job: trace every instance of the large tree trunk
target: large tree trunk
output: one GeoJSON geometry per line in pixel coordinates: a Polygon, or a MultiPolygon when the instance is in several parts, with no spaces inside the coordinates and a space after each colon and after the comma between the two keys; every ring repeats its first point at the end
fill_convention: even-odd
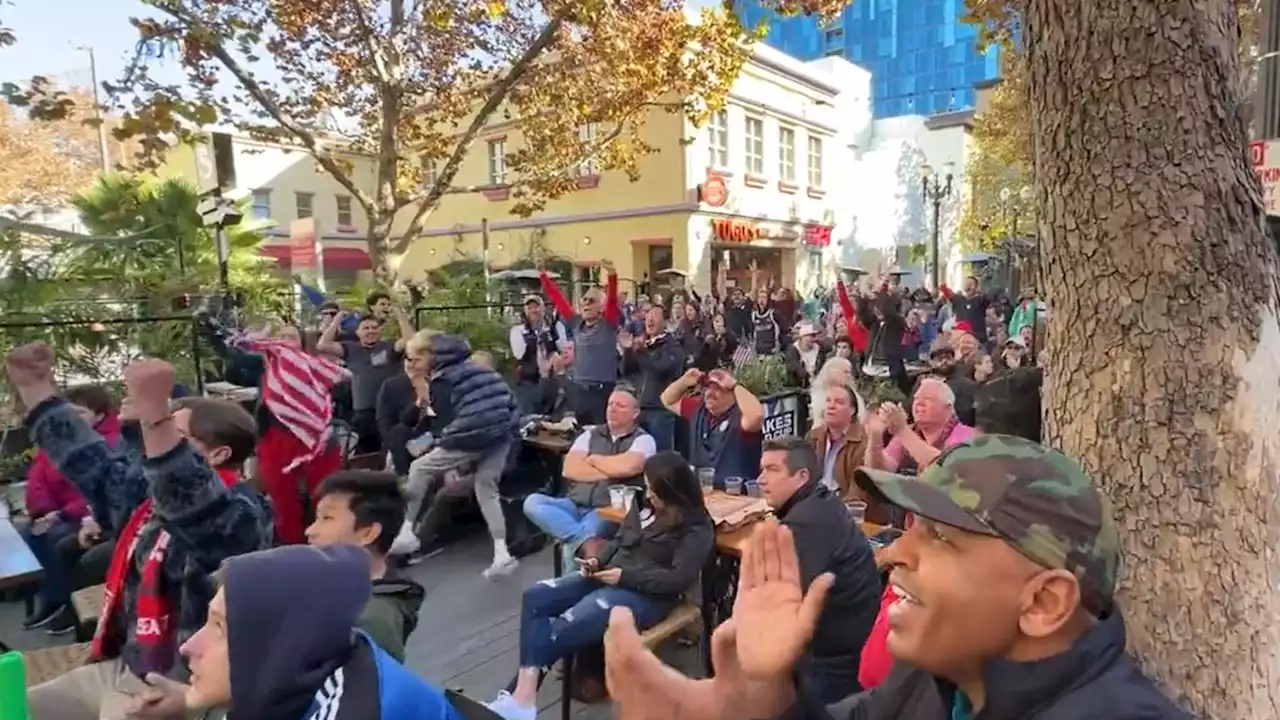
{"type": "Polygon", "coordinates": [[[375,279],[380,285],[389,288],[393,285],[396,278],[396,268],[392,264],[393,258],[389,250],[390,236],[395,216],[393,212],[371,214],[368,219],[368,229],[366,235],[367,249],[375,279]]]}
{"type": "Polygon", "coordinates": [[[1198,714],[1224,720],[1280,719],[1280,519],[1277,507],[1280,460],[1280,326],[1277,322],[1276,252],[1263,234],[1261,194],[1246,157],[1246,136],[1236,78],[1236,15],[1233,0],[1028,0],[1024,19],[1045,283],[1052,316],[1047,347],[1046,419],[1050,440],[1083,461],[1116,505],[1126,564],[1120,601],[1128,621],[1131,647],[1172,695],[1198,714]]]}

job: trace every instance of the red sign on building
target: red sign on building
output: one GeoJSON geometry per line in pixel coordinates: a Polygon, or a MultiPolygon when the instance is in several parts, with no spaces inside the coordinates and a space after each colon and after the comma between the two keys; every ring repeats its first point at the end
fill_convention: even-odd
{"type": "Polygon", "coordinates": [[[317,267],[316,230],[314,218],[306,218],[293,221],[290,226],[290,253],[291,267],[295,269],[317,267]]]}
{"type": "Polygon", "coordinates": [[[830,246],[832,230],[831,226],[812,224],[808,224],[804,226],[803,237],[803,244],[809,247],[824,248],[830,246]]]}

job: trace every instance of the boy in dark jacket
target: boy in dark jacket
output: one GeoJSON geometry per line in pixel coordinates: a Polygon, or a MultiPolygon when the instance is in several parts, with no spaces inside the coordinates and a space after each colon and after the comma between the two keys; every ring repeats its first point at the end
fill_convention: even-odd
{"type": "Polygon", "coordinates": [[[791,669],[812,636],[831,580],[816,581],[803,599],[792,533],[770,521],[760,524],[746,550],[734,615],[713,637],[716,679],[696,682],[670,670],[643,648],[630,617],[615,609],[607,645],[610,691],[627,720],[739,720],[746,717],[784,717],[811,720],[1084,720],[1189,720],[1190,716],[1165,697],[1125,651],[1124,622],[1113,598],[1120,554],[1118,534],[1107,503],[1076,460],[1033,442],[1008,435],[985,435],[948,449],[916,478],[866,469],[857,478],[864,490],[915,515],[915,524],[884,551],[897,601],[889,611],[888,648],[898,661],[878,687],[826,709],[812,699],[803,681],[794,684],[791,669]]]}
{"type": "Polygon", "coordinates": [[[406,641],[416,626],[420,607],[425,594],[420,585],[400,575],[387,559],[394,537],[404,518],[405,502],[394,473],[365,470],[346,470],[334,474],[322,481],[315,494],[316,519],[305,531],[310,545],[326,547],[342,544],[361,546],[370,553],[372,595],[356,625],[384,650],[398,661],[403,662],[406,641]]]}
{"type": "Polygon", "coordinates": [[[497,372],[483,368],[470,359],[471,349],[465,338],[444,334],[429,335],[420,346],[420,333],[407,348],[411,359],[420,354],[429,372],[433,406],[442,401],[448,421],[435,435],[432,449],[411,464],[408,485],[415,496],[434,484],[434,479],[443,478],[443,487],[436,494],[418,533],[424,545],[430,545],[443,508],[440,502],[472,488],[494,544],[494,561],[483,573],[489,579],[510,574],[518,564],[507,548],[505,523],[498,488],[519,420],[515,399],[506,382],[497,372]],[[436,387],[447,388],[447,398],[436,398],[436,387]],[[474,465],[474,472],[466,472],[474,465]]]}
{"type": "Polygon", "coordinates": [[[370,599],[369,556],[361,549],[346,544],[327,548],[288,546],[232,558],[218,574],[219,589],[209,608],[208,621],[181,649],[192,668],[191,685],[182,685],[158,676],[147,677],[148,685],[127,707],[130,717],[183,718],[203,710],[224,709],[231,720],[462,720],[441,691],[427,685],[356,629],[356,621],[370,599]]]}
{"type": "Polygon", "coordinates": [[[93,663],[29,690],[28,703],[33,720],[95,720],[100,717],[116,717],[111,710],[145,687],[138,678],[151,673],[183,678],[187,671],[176,650],[203,625],[214,590],[208,576],[228,557],[260,549],[270,541],[262,535],[264,509],[254,494],[217,476],[172,418],[169,401],[174,385],[174,367],[159,359],[142,360],[129,366],[123,375],[127,394],[121,416],[141,422],[145,458],[140,466],[109,446],[54,390],[52,349],[41,342],[14,349],[7,358],[7,375],[29,411],[25,422],[34,440],[66,477],[74,482],[95,509],[106,514],[119,534],[107,579],[107,589],[93,650],[93,663]]]}

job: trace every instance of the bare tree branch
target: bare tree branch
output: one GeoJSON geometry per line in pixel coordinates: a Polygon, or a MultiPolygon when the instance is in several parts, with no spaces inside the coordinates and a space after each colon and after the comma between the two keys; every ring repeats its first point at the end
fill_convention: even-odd
{"type": "Polygon", "coordinates": [[[442,169],[440,174],[414,214],[400,239],[396,241],[392,249],[396,253],[403,252],[413,237],[421,230],[422,224],[428,213],[449,187],[469,149],[480,132],[487,124],[489,118],[500,106],[510,92],[530,68],[538,57],[554,44],[563,22],[560,17],[553,17],[525,51],[511,66],[504,77],[494,85],[486,101],[475,115],[442,169]]]}

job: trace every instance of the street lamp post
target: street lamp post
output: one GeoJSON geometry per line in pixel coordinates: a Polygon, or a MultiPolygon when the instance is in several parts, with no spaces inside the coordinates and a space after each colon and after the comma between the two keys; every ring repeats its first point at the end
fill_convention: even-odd
{"type": "Polygon", "coordinates": [[[920,169],[924,200],[932,204],[933,222],[931,245],[931,277],[933,289],[936,292],[940,286],[940,261],[939,257],[940,227],[940,210],[942,202],[950,196],[953,182],[954,164],[950,161],[943,163],[941,176],[935,175],[932,167],[926,163],[920,169]]]}
{"type": "Polygon", "coordinates": [[[1022,186],[1016,195],[1007,187],[1002,189],[999,195],[1002,209],[1006,219],[1006,224],[1010,229],[1004,243],[1005,281],[1006,291],[1013,292],[1013,274],[1012,270],[1014,245],[1018,242],[1018,222],[1020,213],[1030,204],[1033,198],[1033,190],[1028,186],[1022,186]]]}

